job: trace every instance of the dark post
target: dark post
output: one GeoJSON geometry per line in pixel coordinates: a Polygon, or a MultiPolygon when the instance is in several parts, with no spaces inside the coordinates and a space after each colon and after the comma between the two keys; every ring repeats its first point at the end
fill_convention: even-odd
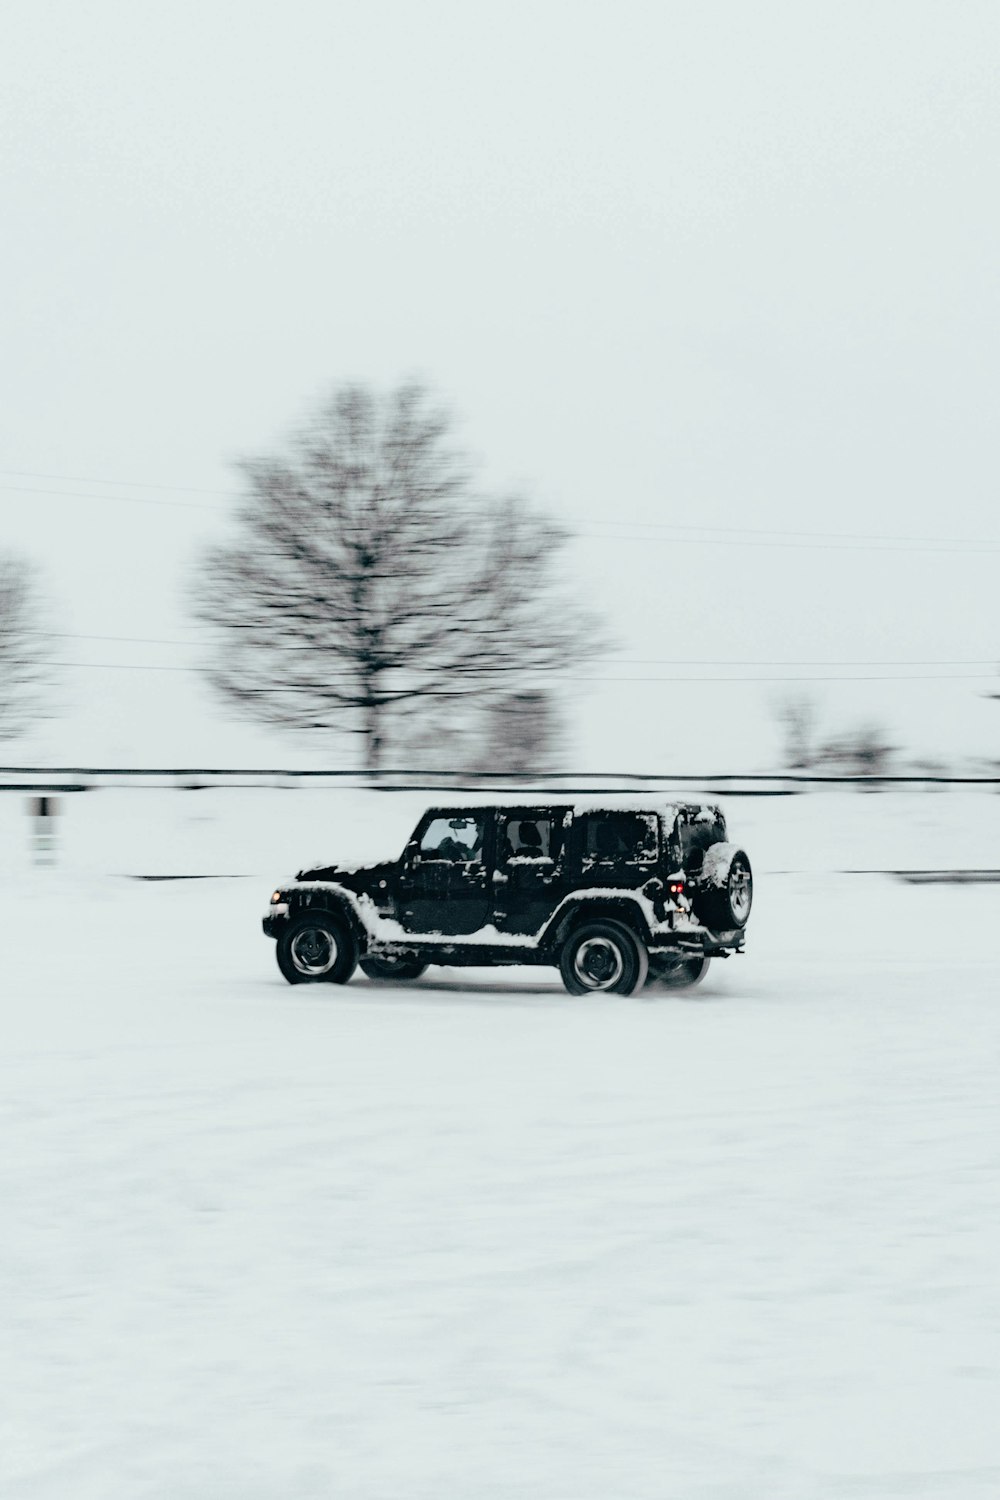
{"type": "Polygon", "coordinates": [[[55,863],[56,843],[56,828],[55,821],[59,811],[59,802],[57,798],[46,793],[29,799],[29,812],[32,817],[33,827],[33,846],[35,863],[41,865],[51,865],[55,863]]]}

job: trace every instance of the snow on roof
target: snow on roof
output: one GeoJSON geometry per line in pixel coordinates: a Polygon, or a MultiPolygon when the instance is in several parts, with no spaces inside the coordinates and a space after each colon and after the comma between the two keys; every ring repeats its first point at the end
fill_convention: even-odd
{"type": "Polygon", "coordinates": [[[655,797],[643,796],[635,794],[597,793],[582,799],[576,798],[569,804],[575,813],[630,812],[641,813],[658,813],[670,818],[675,816],[681,804],[674,802],[665,802],[655,797]]]}
{"type": "Polygon", "coordinates": [[[672,818],[682,806],[705,806],[700,803],[665,801],[654,795],[645,796],[633,792],[627,793],[605,792],[590,794],[584,797],[560,796],[557,792],[550,795],[540,794],[534,796],[499,800],[481,806],[476,804],[436,804],[427,808],[427,813],[464,811],[475,812],[495,808],[500,811],[515,811],[526,812],[545,809],[567,809],[577,814],[609,812],[659,813],[672,818]]]}

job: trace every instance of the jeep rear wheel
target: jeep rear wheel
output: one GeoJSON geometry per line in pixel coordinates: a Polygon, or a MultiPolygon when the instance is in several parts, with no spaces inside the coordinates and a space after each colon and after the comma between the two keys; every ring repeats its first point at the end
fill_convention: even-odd
{"type": "Polygon", "coordinates": [[[571,932],[561,950],[559,967],[564,986],[570,994],[577,995],[599,992],[629,995],[644,984],[648,970],[648,958],[645,946],[634,931],[623,924],[610,920],[599,919],[582,923],[571,932]]]}
{"type": "Polygon", "coordinates": [[[426,963],[414,957],[404,956],[379,955],[363,957],[360,961],[360,968],[367,977],[378,982],[385,982],[413,980],[421,976],[427,967],[426,963]]]}
{"type": "Polygon", "coordinates": [[[700,983],[707,973],[710,963],[709,957],[686,959],[651,958],[647,987],[659,987],[673,990],[690,989],[700,983]]]}
{"type": "Polygon", "coordinates": [[[358,959],[357,941],[347,922],[336,914],[325,910],[306,911],[289,923],[277,939],[276,954],[278,967],[289,984],[324,982],[346,983],[354,972],[358,959]]]}

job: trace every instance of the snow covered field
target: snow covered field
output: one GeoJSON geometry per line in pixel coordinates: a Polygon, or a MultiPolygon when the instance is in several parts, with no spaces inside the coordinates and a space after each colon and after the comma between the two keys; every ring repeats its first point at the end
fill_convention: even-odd
{"type": "Polygon", "coordinates": [[[0,1493],[12,1500],[306,1500],[334,1495],[369,1500],[620,1500],[994,1499],[1000,1491],[1000,966],[995,953],[1000,886],[915,886],[835,870],[1000,864],[995,796],[815,797],[727,804],[731,825],[755,856],[759,887],[746,956],[718,964],[691,997],[570,999],[549,971],[431,971],[413,987],[285,987],[258,922],[271,882],[314,855],[390,853],[427,799],[357,798],[323,815],[307,793],[256,794],[96,792],[74,803],[64,819],[63,862],[53,873],[29,868],[23,808],[0,798],[4,833],[0,1205],[0,1493]],[[129,874],[207,872],[233,878],[144,884],[129,874]]]}

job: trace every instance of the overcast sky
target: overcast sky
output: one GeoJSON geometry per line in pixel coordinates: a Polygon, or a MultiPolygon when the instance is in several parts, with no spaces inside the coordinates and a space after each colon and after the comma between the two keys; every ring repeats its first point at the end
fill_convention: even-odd
{"type": "MultiPolygon", "coordinates": [[[[2,364],[1,539],[42,563],[57,625],[61,660],[173,669],[65,668],[66,715],[38,746],[55,761],[267,760],[282,749],[216,709],[189,669],[200,657],[184,599],[185,568],[228,524],[236,456],[273,449],[336,381],[422,375],[453,407],[491,485],[522,485],[581,532],[571,559],[586,595],[606,607],[622,651],[571,688],[572,761],[651,770],[770,766],[779,753],[769,710],[781,686],[762,680],[689,685],[603,678],[915,675],[919,680],[820,685],[827,730],[874,717],[915,753],[997,754],[1000,705],[983,699],[1000,646],[997,493],[1000,9],[995,0],[646,4],[242,3],[8,3],[0,52],[2,364]]],[[[344,753],[318,743],[308,760],[344,753]]]]}

